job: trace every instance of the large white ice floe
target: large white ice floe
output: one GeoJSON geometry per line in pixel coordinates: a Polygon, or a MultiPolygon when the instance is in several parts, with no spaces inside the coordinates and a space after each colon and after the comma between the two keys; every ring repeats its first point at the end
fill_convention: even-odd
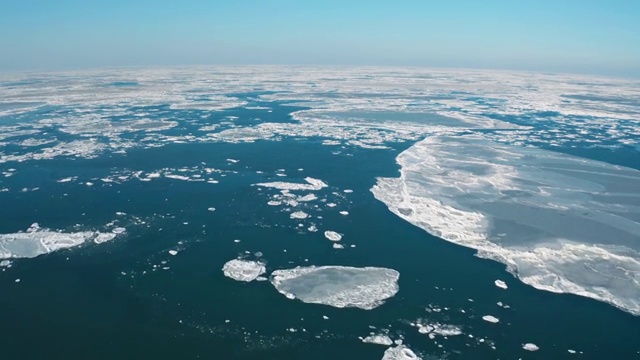
{"type": "Polygon", "coordinates": [[[334,231],[328,230],[324,232],[324,235],[328,240],[336,242],[341,240],[342,239],[342,235],[341,234],[334,231]]]}
{"type": "Polygon", "coordinates": [[[370,267],[322,266],[318,267],[313,266],[309,267],[297,267],[293,269],[277,270],[271,274],[271,282],[277,290],[291,300],[296,298],[306,303],[323,304],[339,308],[354,307],[369,310],[380,306],[384,301],[397,293],[399,273],[395,270],[386,268],[370,267]]]}
{"type": "Polygon", "coordinates": [[[84,231],[67,233],[40,228],[35,222],[31,227],[24,232],[20,232],[8,234],[0,234],[0,259],[17,258],[33,258],[45,254],[64,249],[75,247],[89,241],[93,241],[98,244],[111,240],[117,236],[115,233],[103,233],[96,231],[84,231]]]}
{"type": "Polygon", "coordinates": [[[412,350],[407,347],[403,345],[399,345],[397,346],[388,348],[384,353],[382,360],[420,360],[421,358],[416,355],[412,350]]]}
{"type": "Polygon", "coordinates": [[[311,191],[315,191],[320,190],[328,186],[324,181],[309,177],[305,178],[306,183],[280,182],[275,182],[259,183],[255,185],[258,186],[273,188],[281,190],[292,190],[311,191]]]}
{"type": "Polygon", "coordinates": [[[640,316],[640,175],[640,171],[539,149],[500,144],[481,135],[457,136],[431,136],[398,155],[397,161],[401,166],[400,178],[380,178],[372,189],[373,195],[398,216],[432,234],[454,243],[478,250],[478,255],[505,263],[509,271],[527,284],[551,292],[576,294],[606,302],[640,316]]]}
{"type": "Polygon", "coordinates": [[[233,259],[224,264],[223,269],[224,275],[234,280],[239,281],[249,282],[257,279],[258,277],[266,272],[265,264],[260,262],[247,260],[237,259],[233,259]]]}

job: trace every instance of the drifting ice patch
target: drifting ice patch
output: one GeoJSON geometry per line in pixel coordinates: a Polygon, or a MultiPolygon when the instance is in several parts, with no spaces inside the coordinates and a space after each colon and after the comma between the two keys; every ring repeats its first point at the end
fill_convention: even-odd
{"type": "Polygon", "coordinates": [[[224,275],[234,280],[239,281],[249,282],[257,279],[258,277],[266,272],[266,269],[264,264],[260,262],[245,260],[237,259],[228,261],[222,268],[224,275]]]}
{"type": "Polygon", "coordinates": [[[290,190],[313,191],[317,191],[328,186],[326,183],[321,180],[312,178],[307,176],[304,180],[308,183],[306,184],[286,182],[277,182],[259,183],[254,185],[258,186],[267,187],[282,190],[290,190]]]}
{"type": "Polygon", "coordinates": [[[271,282],[278,291],[290,299],[297,298],[306,303],[323,304],[339,308],[352,307],[368,310],[375,308],[383,304],[385,300],[397,294],[399,273],[393,269],[370,267],[361,268],[338,266],[324,266],[318,267],[312,266],[310,267],[299,267],[292,269],[274,271],[271,276],[271,282]]]}
{"type": "Polygon", "coordinates": [[[539,347],[536,345],[532,343],[525,343],[522,348],[527,351],[529,351],[533,352],[539,350],[539,347]]]}
{"type": "Polygon", "coordinates": [[[309,217],[309,215],[303,211],[298,211],[291,213],[290,216],[291,219],[305,219],[309,217]]]}
{"type": "Polygon", "coordinates": [[[414,352],[407,347],[403,345],[397,345],[399,346],[389,348],[386,350],[381,360],[422,360],[414,352]]]}
{"type": "Polygon", "coordinates": [[[491,315],[486,315],[482,317],[482,319],[488,322],[493,323],[498,323],[499,321],[499,319],[491,315]]]}
{"type": "Polygon", "coordinates": [[[75,247],[92,240],[98,243],[102,243],[111,240],[116,237],[116,234],[110,233],[103,233],[92,231],[69,233],[58,232],[47,229],[42,229],[35,223],[25,232],[21,232],[9,234],[0,234],[0,259],[19,258],[32,258],[59,250],[75,247]]]}
{"type": "Polygon", "coordinates": [[[394,343],[393,342],[389,336],[381,334],[377,334],[379,335],[371,335],[364,338],[362,340],[363,343],[377,344],[380,345],[390,346],[394,343]]]}
{"type": "Polygon", "coordinates": [[[341,240],[342,239],[342,235],[334,231],[329,231],[329,230],[324,232],[324,235],[328,240],[336,242],[341,240]]]}
{"type": "Polygon", "coordinates": [[[371,190],[376,198],[385,203],[394,214],[434,235],[451,242],[478,250],[478,256],[505,263],[508,270],[524,282],[538,289],[559,293],[571,293],[603,301],[636,315],[640,315],[640,211],[638,195],[640,191],[640,171],[535,148],[505,145],[489,140],[482,134],[454,136],[431,136],[419,142],[399,155],[396,160],[401,166],[400,178],[380,178],[371,190]]]}
{"type": "Polygon", "coordinates": [[[506,283],[504,281],[500,280],[495,280],[494,285],[495,283],[495,286],[500,288],[503,289],[507,289],[508,287],[506,283]]]}

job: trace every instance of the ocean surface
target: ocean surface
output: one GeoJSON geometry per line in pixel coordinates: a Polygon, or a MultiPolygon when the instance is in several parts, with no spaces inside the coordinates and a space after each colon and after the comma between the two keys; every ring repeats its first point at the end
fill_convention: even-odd
{"type": "Polygon", "coordinates": [[[116,69],[79,72],[0,74],[0,350],[2,359],[526,359],[640,359],[640,81],[577,75],[391,68],[230,67],[158,69],[116,69]]]}

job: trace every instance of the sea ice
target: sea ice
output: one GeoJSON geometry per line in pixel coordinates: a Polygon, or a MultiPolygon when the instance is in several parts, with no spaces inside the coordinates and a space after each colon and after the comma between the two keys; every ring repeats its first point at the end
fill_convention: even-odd
{"type": "Polygon", "coordinates": [[[274,271],[271,276],[271,282],[277,290],[288,298],[292,299],[296,298],[306,303],[322,304],[340,308],[353,307],[369,310],[380,306],[384,301],[397,293],[399,273],[393,269],[370,267],[361,268],[340,266],[324,266],[318,267],[312,266],[310,267],[299,267],[292,269],[274,271]]]}
{"type": "Polygon", "coordinates": [[[536,345],[532,343],[527,343],[522,346],[522,347],[524,350],[533,352],[539,350],[539,347],[536,345]]]}
{"type": "Polygon", "coordinates": [[[276,182],[262,183],[254,184],[257,186],[268,187],[283,190],[293,190],[312,191],[316,191],[329,186],[321,180],[309,177],[307,177],[304,179],[308,184],[295,183],[285,182],[276,182]]]}
{"type": "Polygon", "coordinates": [[[265,273],[266,271],[265,265],[261,262],[237,259],[233,259],[224,264],[223,269],[224,275],[237,281],[241,281],[248,282],[255,280],[261,275],[265,273]]]}
{"type": "Polygon", "coordinates": [[[378,334],[376,335],[370,335],[362,339],[362,342],[365,343],[375,344],[387,346],[392,346],[393,342],[389,336],[382,334],[378,334]]]}
{"type": "Polygon", "coordinates": [[[504,281],[500,280],[495,280],[495,286],[496,286],[502,289],[507,289],[508,287],[506,283],[504,281]]]}
{"type": "Polygon", "coordinates": [[[328,230],[324,232],[324,236],[329,240],[336,242],[341,240],[342,239],[342,235],[334,231],[333,231],[328,230]]]}
{"type": "Polygon", "coordinates": [[[290,216],[291,219],[305,219],[309,217],[309,215],[303,211],[298,211],[291,213],[290,216]]]}
{"type": "Polygon", "coordinates": [[[484,320],[491,323],[498,323],[499,321],[499,319],[498,318],[491,315],[485,315],[481,318],[484,320]]]}
{"type": "Polygon", "coordinates": [[[421,360],[412,350],[407,347],[403,345],[399,345],[397,346],[388,348],[384,353],[382,360],[421,360]]]}

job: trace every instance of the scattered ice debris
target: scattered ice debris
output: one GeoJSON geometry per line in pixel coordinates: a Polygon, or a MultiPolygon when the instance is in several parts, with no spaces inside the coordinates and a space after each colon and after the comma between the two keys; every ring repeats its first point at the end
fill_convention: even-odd
{"type": "Polygon", "coordinates": [[[342,215],[346,216],[350,214],[349,213],[348,211],[340,211],[339,213],[342,215]]]}
{"type": "Polygon", "coordinates": [[[287,182],[276,182],[262,183],[254,184],[257,186],[268,187],[283,190],[295,190],[312,191],[316,191],[329,186],[321,180],[308,177],[304,179],[308,184],[295,183],[287,182]]]}
{"type": "Polygon", "coordinates": [[[173,256],[176,256],[178,253],[178,251],[176,250],[169,250],[168,253],[173,256]]]}
{"type": "Polygon", "coordinates": [[[0,267],[5,267],[10,268],[12,265],[12,261],[8,260],[4,260],[0,261],[0,267]]]}
{"type": "Polygon", "coordinates": [[[228,261],[222,268],[224,275],[237,281],[241,281],[248,282],[255,280],[261,275],[265,273],[266,271],[265,265],[261,262],[237,259],[228,261]]]}
{"type": "Polygon", "coordinates": [[[342,239],[342,235],[334,231],[331,231],[329,230],[324,232],[324,236],[329,240],[336,242],[341,240],[342,239]]]}
{"type": "Polygon", "coordinates": [[[426,334],[430,339],[434,339],[437,336],[441,336],[443,337],[463,335],[462,329],[459,326],[448,324],[433,323],[427,324],[422,324],[418,321],[414,326],[418,327],[418,332],[422,334],[426,334]]]}
{"type": "Polygon", "coordinates": [[[508,288],[507,284],[503,281],[498,279],[499,280],[495,280],[495,286],[496,286],[502,289],[506,289],[508,288]]]}
{"type": "Polygon", "coordinates": [[[486,315],[482,317],[482,319],[488,322],[493,323],[498,323],[499,321],[499,319],[498,318],[491,315],[486,315]]]}
{"type": "Polygon", "coordinates": [[[314,225],[310,225],[312,226],[309,226],[307,230],[310,232],[317,232],[318,230],[318,228],[314,225]]]}
{"type": "Polygon", "coordinates": [[[298,211],[291,213],[290,216],[291,219],[305,219],[309,217],[309,216],[310,215],[303,211],[298,211]]]}
{"type": "Polygon", "coordinates": [[[297,198],[296,200],[300,202],[307,202],[317,200],[318,198],[315,194],[311,193],[297,198]]]}
{"type": "Polygon", "coordinates": [[[384,353],[382,360],[420,360],[420,358],[411,350],[407,347],[403,345],[399,345],[397,346],[388,348],[384,353]]]}
{"type": "Polygon", "coordinates": [[[522,346],[522,347],[524,350],[533,352],[539,350],[539,347],[535,344],[531,343],[527,343],[522,346]]]}
{"type": "Polygon", "coordinates": [[[393,342],[389,336],[382,334],[377,334],[373,335],[370,335],[362,339],[363,344],[364,343],[376,344],[379,345],[390,346],[394,343],[393,342]]]}
{"type": "Polygon", "coordinates": [[[271,282],[280,293],[291,299],[298,299],[307,303],[323,304],[340,308],[353,307],[369,310],[377,307],[383,304],[385,300],[397,294],[399,273],[393,269],[370,267],[361,268],[338,266],[324,266],[318,267],[312,266],[310,267],[297,267],[293,269],[279,270],[274,271],[271,276],[271,282]]]}
{"type": "Polygon", "coordinates": [[[209,207],[207,210],[211,212],[217,211],[216,210],[216,208],[214,207],[209,207]]]}

